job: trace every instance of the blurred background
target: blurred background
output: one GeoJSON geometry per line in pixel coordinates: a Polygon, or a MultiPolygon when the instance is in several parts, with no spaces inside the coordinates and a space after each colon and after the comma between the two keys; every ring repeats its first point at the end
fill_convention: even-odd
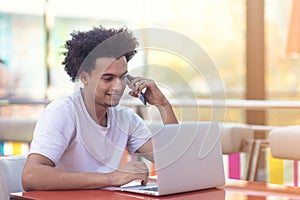
{"type": "MultiPolygon", "coordinates": [[[[121,27],[125,26],[132,30],[144,28],[163,28],[182,34],[191,39],[204,49],[212,60],[223,82],[227,99],[247,99],[247,33],[247,0],[229,0],[217,1],[191,0],[187,1],[173,0],[160,1],[156,0],[100,1],[87,0],[83,1],[66,0],[62,1],[54,0],[0,0],[0,56],[1,62],[0,78],[0,92],[1,98],[34,100],[32,105],[2,105],[0,114],[4,116],[27,117],[38,117],[43,106],[36,99],[49,101],[74,91],[74,86],[64,71],[62,65],[64,44],[74,30],[88,30],[95,26],[102,25],[106,27],[121,27]]],[[[256,80],[248,80],[254,84],[250,87],[263,88],[264,94],[261,99],[276,100],[298,100],[300,84],[298,76],[300,69],[300,60],[288,54],[286,49],[292,4],[292,0],[264,0],[263,5],[263,46],[256,40],[258,52],[263,54],[263,71],[256,71],[258,75],[264,73],[263,82],[259,81],[255,84],[256,80]]],[[[196,88],[194,94],[200,99],[210,98],[199,78],[192,71],[190,66],[180,58],[169,53],[150,50],[136,58],[141,69],[143,65],[157,64],[170,67],[178,73],[186,73],[185,81],[189,82],[196,88]]],[[[297,124],[300,118],[297,110],[271,109],[266,111],[264,124],[274,125],[289,124],[297,124]]],[[[168,73],[161,74],[154,71],[158,67],[147,68],[138,71],[144,76],[150,76],[158,81],[162,79],[167,80],[166,84],[176,84],[176,80],[168,73]]],[[[232,109],[228,108],[226,114],[226,121],[247,122],[247,116],[244,109],[232,109]]],[[[193,98],[190,94],[186,94],[184,85],[177,84],[175,93],[185,98],[193,98]]],[[[203,119],[208,119],[209,111],[204,107],[200,113],[203,119]]],[[[191,117],[185,116],[186,120],[197,120],[191,113],[191,117]]],[[[260,12],[256,9],[254,16],[260,12]]]]}

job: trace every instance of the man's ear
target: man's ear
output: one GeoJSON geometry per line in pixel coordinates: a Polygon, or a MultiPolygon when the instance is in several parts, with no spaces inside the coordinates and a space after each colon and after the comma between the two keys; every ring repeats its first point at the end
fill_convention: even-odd
{"type": "Polygon", "coordinates": [[[82,71],[79,76],[79,78],[84,85],[87,85],[88,83],[88,73],[84,71],[82,71]]]}

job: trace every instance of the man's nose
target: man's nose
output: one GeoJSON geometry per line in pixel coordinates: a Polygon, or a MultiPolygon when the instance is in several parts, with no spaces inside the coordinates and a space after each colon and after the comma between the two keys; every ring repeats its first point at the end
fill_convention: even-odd
{"type": "Polygon", "coordinates": [[[118,78],[116,78],[113,84],[113,89],[115,90],[119,90],[123,89],[124,86],[122,85],[124,84],[123,81],[118,78]]]}

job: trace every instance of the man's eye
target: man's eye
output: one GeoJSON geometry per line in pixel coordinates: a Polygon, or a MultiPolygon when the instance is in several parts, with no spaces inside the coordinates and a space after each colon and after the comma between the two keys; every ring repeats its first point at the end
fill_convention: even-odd
{"type": "Polygon", "coordinates": [[[104,78],[105,81],[112,81],[114,79],[111,77],[109,78],[104,78]]]}

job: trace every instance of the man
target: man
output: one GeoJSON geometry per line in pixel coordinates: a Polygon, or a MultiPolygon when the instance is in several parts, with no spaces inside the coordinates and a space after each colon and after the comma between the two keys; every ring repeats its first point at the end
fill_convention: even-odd
{"type": "MultiPolygon", "coordinates": [[[[117,29],[106,29],[101,26],[86,32],[75,32],[71,34],[72,38],[65,45],[67,51],[63,54],[66,56],[64,61],[65,69],[73,82],[78,79],[83,83],[83,88],[69,96],[55,100],[44,111],[37,124],[30,150],[23,172],[22,178],[23,188],[27,190],[93,189],[111,186],[119,186],[134,180],[141,180],[141,184],[147,184],[148,169],[144,162],[132,161],[120,167],[120,163],[125,149],[142,155],[153,162],[151,135],[141,118],[128,108],[117,106],[128,81],[127,63],[136,52],[137,42],[131,33],[125,28],[117,29]]],[[[145,89],[144,96],[148,103],[157,107],[165,124],[172,123],[178,123],[170,104],[153,80],[140,77],[130,77],[133,79],[128,86],[133,90],[129,93],[136,98],[145,89]]]]}

